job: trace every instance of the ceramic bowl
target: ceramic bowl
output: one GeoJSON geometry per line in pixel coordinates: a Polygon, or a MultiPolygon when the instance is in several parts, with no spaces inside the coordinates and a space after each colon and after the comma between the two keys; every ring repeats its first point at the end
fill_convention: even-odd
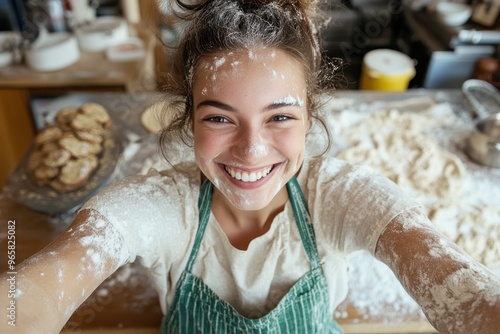
{"type": "Polygon", "coordinates": [[[89,24],[81,27],[76,30],[76,34],[80,47],[83,51],[94,52],[100,52],[127,39],[129,35],[128,32],[128,27],[126,22],[123,18],[111,16],[104,16],[98,18],[89,24]]]}
{"type": "Polygon", "coordinates": [[[460,26],[466,23],[470,18],[472,14],[472,10],[470,6],[461,3],[445,2],[441,2],[436,5],[436,12],[441,22],[448,26],[460,26]]]}
{"type": "Polygon", "coordinates": [[[26,64],[35,71],[53,71],[62,69],[71,65],[78,61],[80,57],[80,54],[76,38],[71,34],[64,32],[47,34],[37,39],[25,53],[26,64]]]}

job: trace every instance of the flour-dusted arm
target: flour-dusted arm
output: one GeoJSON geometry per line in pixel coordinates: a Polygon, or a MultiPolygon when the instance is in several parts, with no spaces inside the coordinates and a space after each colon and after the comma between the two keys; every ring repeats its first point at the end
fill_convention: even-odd
{"type": "Polygon", "coordinates": [[[55,240],[41,251],[18,265],[16,275],[4,273],[0,275],[0,308],[5,311],[15,301],[15,323],[9,323],[5,316],[0,323],[0,333],[59,333],[69,318],[76,309],[102,282],[122,265],[126,263],[129,256],[127,247],[123,242],[121,235],[99,214],[90,210],[82,210],[77,216],[72,225],[55,240]],[[11,290],[15,291],[15,298],[6,298],[11,290]]]}
{"type": "Polygon", "coordinates": [[[427,218],[420,209],[414,208],[399,215],[390,222],[381,235],[377,245],[376,256],[392,269],[405,288],[422,308],[428,319],[437,329],[441,333],[467,333],[498,334],[500,329],[500,277],[484,266],[475,261],[467,254],[437,231],[429,222],[427,218]]]}

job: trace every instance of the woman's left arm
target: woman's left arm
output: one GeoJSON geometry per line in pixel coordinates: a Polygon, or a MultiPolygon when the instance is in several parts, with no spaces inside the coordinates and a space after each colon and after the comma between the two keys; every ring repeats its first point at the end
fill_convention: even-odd
{"type": "Polygon", "coordinates": [[[467,333],[498,334],[500,327],[500,276],[474,260],[456,245],[440,233],[429,223],[428,219],[419,208],[413,208],[399,215],[391,221],[382,233],[378,241],[375,256],[391,268],[409,294],[416,300],[431,323],[441,333],[467,333]]]}

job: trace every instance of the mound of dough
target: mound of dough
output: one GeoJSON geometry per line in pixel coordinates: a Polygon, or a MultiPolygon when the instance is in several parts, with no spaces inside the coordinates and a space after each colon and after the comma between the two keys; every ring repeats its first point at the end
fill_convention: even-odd
{"type": "Polygon", "coordinates": [[[430,124],[430,120],[415,113],[402,113],[396,110],[390,110],[374,113],[359,123],[345,130],[343,135],[351,143],[348,148],[338,153],[337,157],[354,164],[365,164],[370,166],[404,188],[416,189],[425,194],[434,195],[441,197],[453,197],[460,196],[465,188],[467,181],[467,173],[460,159],[453,154],[441,149],[437,142],[429,136],[424,134],[423,129],[430,124]]]}
{"type": "Polygon", "coordinates": [[[55,190],[62,193],[75,190],[84,186],[92,173],[99,167],[99,155],[103,149],[105,131],[112,125],[110,116],[104,107],[95,103],[86,103],[79,107],[66,107],[59,110],[55,116],[55,123],[41,130],[35,139],[35,148],[28,159],[28,168],[38,185],[48,185],[55,190]]]}
{"type": "Polygon", "coordinates": [[[491,205],[456,202],[451,204],[448,200],[444,200],[428,205],[428,216],[438,229],[476,260],[493,269],[500,269],[500,235],[500,207],[491,205]]]}

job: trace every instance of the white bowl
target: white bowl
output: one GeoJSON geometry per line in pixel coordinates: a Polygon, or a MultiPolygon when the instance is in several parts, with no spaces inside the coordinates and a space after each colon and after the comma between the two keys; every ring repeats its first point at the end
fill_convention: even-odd
{"type": "Polygon", "coordinates": [[[71,65],[78,61],[80,57],[80,52],[76,38],[70,34],[65,32],[53,33],[45,35],[35,41],[25,53],[25,57],[27,65],[34,70],[39,71],[53,71],[62,69],[71,65]]]}
{"type": "Polygon", "coordinates": [[[13,53],[9,51],[2,51],[4,52],[0,52],[0,68],[9,66],[10,65],[11,65],[13,58],[13,53]]]}
{"type": "Polygon", "coordinates": [[[102,16],[104,17],[99,17],[94,21],[89,24],[77,29],[76,34],[79,43],[82,50],[90,52],[100,52],[127,39],[129,35],[128,32],[128,27],[126,22],[123,18],[111,16],[102,16]]]}
{"type": "Polygon", "coordinates": [[[460,3],[445,2],[441,2],[436,5],[436,11],[439,18],[444,24],[453,27],[462,25],[466,23],[470,18],[472,14],[472,10],[470,6],[460,3]]]}

